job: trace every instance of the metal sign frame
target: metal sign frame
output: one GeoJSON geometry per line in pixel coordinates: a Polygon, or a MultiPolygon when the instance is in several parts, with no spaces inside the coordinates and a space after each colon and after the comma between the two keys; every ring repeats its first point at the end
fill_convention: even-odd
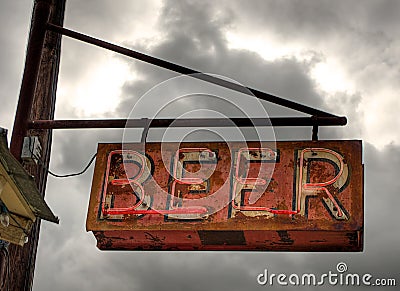
{"type": "Polygon", "coordinates": [[[147,143],[144,150],[141,143],[125,144],[99,144],[87,218],[87,230],[93,232],[97,240],[97,246],[103,250],[123,249],[128,250],[230,250],[267,251],[361,251],[363,247],[363,181],[362,146],[359,140],[343,141],[293,141],[277,142],[275,148],[260,148],[258,142],[249,142],[247,147],[243,149],[243,143],[233,142],[205,142],[161,143],[147,143]]]}
{"type": "MultiPolygon", "coordinates": [[[[224,87],[235,91],[254,96],[262,100],[310,115],[310,117],[289,117],[257,118],[253,119],[245,118],[232,118],[233,123],[239,127],[258,126],[272,126],[276,127],[281,126],[312,126],[312,140],[318,140],[318,126],[343,126],[347,124],[347,119],[343,116],[339,116],[292,101],[264,92],[248,87],[243,87],[234,83],[217,77],[202,73],[196,70],[176,64],[157,58],[120,46],[98,39],[89,36],[48,22],[45,26],[46,30],[50,31],[127,56],[153,65],[224,87]]],[[[21,137],[25,136],[28,130],[34,129],[38,130],[45,129],[101,128],[123,128],[127,127],[143,128],[146,136],[149,128],[165,127],[172,126],[177,127],[181,126],[188,127],[211,126],[218,124],[219,127],[232,126],[232,122],[229,122],[225,119],[189,119],[191,120],[180,119],[176,121],[173,119],[156,119],[152,120],[144,119],[70,120],[27,120],[25,115],[17,119],[14,126],[14,131],[21,137]]],[[[12,151],[17,154],[22,148],[22,143],[15,139],[14,146],[12,151]]]]}

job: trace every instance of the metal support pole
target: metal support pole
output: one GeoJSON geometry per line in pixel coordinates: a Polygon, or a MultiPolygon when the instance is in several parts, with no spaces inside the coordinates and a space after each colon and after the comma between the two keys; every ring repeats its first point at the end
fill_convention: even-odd
{"type": "Polygon", "coordinates": [[[317,125],[314,125],[312,129],[312,141],[318,141],[318,129],[319,129],[317,125]]]}
{"type": "MultiPolygon", "coordinates": [[[[147,118],[146,118],[141,119],[145,122],[143,129],[141,140],[142,143],[145,143],[146,142],[149,130],[151,124],[151,120],[147,118]]],[[[126,124],[129,125],[129,123],[126,124]]]]}
{"type": "Polygon", "coordinates": [[[43,46],[46,33],[46,24],[49,19],[51,8],[51,0],[37,0],[34,7],[31,24],[31,29],[27,48],[25,65],[18,103],[11,140],[10,151],[18,160],[21,160],[21,154],[24,136],[27,136],[28,128],[28,120],[30,116],[37,82],[38,78],[43,46]]]}
{"type": "MultiPolygon", "coordinates": [[[[11,142],[11,152],[16,158],[20,159],[23,142],[23,138],[28,135],[38,136],[42,146],[42,159],[44,166],[36,165],[24,165],[25,169],[33,176],[40,192],[44,197],[48,172],[44,167],[48,167],[50,156],[52,136],[52,130],[35,130],[29,129],[29,120],[44,119],[54,119],[54,112],[60,57],[61,35],[46,31],[46,25],[48,21],[62,25],[64,17],[65,4],[66,0],[35,0],[26,55],[26,60],[11,142]]],[[[8,279],[9,291],[28,291],[32,290],[37,249],[40,230],[40,219],[37,219],[32,227],[29,237],[29,241],[24,246],[10,245],[9,249],[10,275],[8,279]]]]}
{"type": "Polygon", "coordinates": [[[292,101],[267,93],[251,88],[241,86],[240,84],[234,83],[227,80],[221,79],[211,75],[204,74],[196,70],[163,60],[126,48],[98,39],[86,35],[60,26],[49,23],[47,28],[50,30],[81,41],[130,57],[151,64],[182,74],[224,87],[239,92],[256,97],[263,100],[312,115],[316,116],[335,117],[335,115],[292,101]]]}
{"type": "Polygon", "coordinates": [[[76,120],[34,120],[29,123],[29,128],[34,129],[79,129],[102,128],[144,128],[148,126],[152,128],[173,127],[230,127],[234,124],[239,127],[268,126],[292,126],[296,127],[303,126],[341,126],[346,125],[347,121],[346,117],[277,117],[273,118],[229,118],[223,119],[219,118],[195,119],[155,119],[151,120],[149,125],[147,119],[122,119],[76,120]]]}

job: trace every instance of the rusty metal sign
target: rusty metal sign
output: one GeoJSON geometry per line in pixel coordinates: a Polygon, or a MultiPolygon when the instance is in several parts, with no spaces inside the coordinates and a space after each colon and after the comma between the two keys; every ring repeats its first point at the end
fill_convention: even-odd
{"type": "Polygon", "coordinates": [[[97,245],[99,249],[142,250],[233,250],[288,251],[361,251],[363,247],[363,173],[361,141],[290,141],[267,144],[248,141],[245,148],[242,143],[211,142],[207,143],[176,143],[116,144],[99,144],[87,219],[87,230],[93,232],[97,240],[97,245]]]}

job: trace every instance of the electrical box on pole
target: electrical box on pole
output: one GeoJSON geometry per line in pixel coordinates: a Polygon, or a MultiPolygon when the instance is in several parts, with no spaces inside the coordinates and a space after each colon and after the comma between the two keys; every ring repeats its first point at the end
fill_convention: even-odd
{"type": "MultiPolygon", "coordinates": [[[[25,159],[24,168],[33,177],[38,191],[43,198],[47,180],[47,171],[51,150],[52,130],[30,130],[29,125],[30,120],[41,119],[53,119],[54,115],[61,46],[61,36],[47,30],[48,21],[63,26],[65,6],[66,0],[35,0],[34,3],[29,37],[27,47],[25,64],[10,145],[10,152],[20,163],[25,159]],[[36,163],[40,155],[41,163],[36,163]],[[29,142],[32,150],[30,154],[29,142]]],[[[28,242],[22,246],[10,244],[8,248],[8,257],[1,260],[2,265],[0,276],[5,286],[11,291],[28,291],[32,289],[35,264],[40,228],[40,219],[36,219],[28,233],[28,242]],[[9,272],[3,266],[9,261],[9,272]]]]}

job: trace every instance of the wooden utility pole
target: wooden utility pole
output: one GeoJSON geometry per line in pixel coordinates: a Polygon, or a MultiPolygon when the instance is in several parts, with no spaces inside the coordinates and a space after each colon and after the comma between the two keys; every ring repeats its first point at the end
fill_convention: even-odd
{"type": "MultiPolygon", "coordinates": [[[[26,60],[12,136],[10,150],[15,157],[20,160],[23,141],[24,136],[38,136],[42,146],[42,160],[45,167],[41,165],[24,165],[27,171],[34,176],[40,193],[44,196],[47,179],[47,172],[45,168],[49,163],[52,139],[52,130],[29,130],[28,125],[29,120],[42,119],[54,119],[54,114],[60,57],[61,35],[46,30],[47,22],[63,26],[65,6],[65,0],[35,0],[26,55],[26,60]]],[[[37,219],[31,231],[28,243],[23,247],[10,244],[8,250],[9,255],[10,271],[7,281],[10,291],[25,291],[32,290],[34,270],[40,229],[40,219],[37,219]]],[[[7,274],[3,271],[1,277],[6,278],[7,274]]]]}

